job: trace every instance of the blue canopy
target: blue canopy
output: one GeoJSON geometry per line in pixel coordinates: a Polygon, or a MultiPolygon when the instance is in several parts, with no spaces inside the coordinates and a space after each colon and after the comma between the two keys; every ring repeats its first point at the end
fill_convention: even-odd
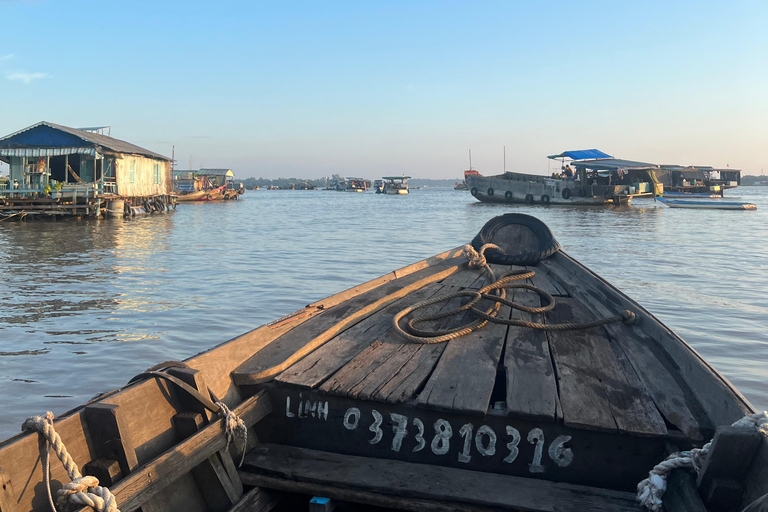
{"type": "Polygon", "coordinates": [[[590,149],[586,150],[580,150],[566,151],[560,154],[548,156],[549,159],[567,158],[571,158],[573,160],[593,159],[612,158],[612,156],[605,153],[596,149],[590,149]]]}

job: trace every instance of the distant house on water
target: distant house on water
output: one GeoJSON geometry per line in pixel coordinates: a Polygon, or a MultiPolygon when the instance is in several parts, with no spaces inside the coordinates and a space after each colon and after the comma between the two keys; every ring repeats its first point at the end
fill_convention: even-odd
{"type": "Polygon", "coordinates": [[[123,201],[136,205],[154,201],[167,205],[172,202],[171,191],[170,158],[129,143],[100,133],[98,128],[77,129],[46,122],[41,122],[0,139],[0,159],[10,165],[10,186],[0,193],[7,214],[15,206],[23,207],[26,213],[97,215],[106,207],[105,202],[112,200],[121,205],[123,201]]]}

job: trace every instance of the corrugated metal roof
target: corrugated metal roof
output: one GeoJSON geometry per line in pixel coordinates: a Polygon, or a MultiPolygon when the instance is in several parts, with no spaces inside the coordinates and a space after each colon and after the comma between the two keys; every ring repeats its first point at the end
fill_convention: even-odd
{"type": "MultiPolygon", "coordinates": [[[[140,147],[122,140],[111,137],[43,121],[31,126],[11,134],[0,139],[0,148],[13,149],[21,149],[23,148],[14,148],[11,139],[21,134],[42,126],[46,126],[53,129],[72,135],[94,146],[98,150],[106,149],[106,150],[117,153],[136,154],[166,161],[170,161],[169,158],[140,147]]],[[[29,149],[29,144],[25,144],[23,149],[29,149]]]]}
{"type": "Polygon", "coordinates": [[[95,156],[97,151],[93,148],[86,148],[65,147],[61,148],[29,148],[7,149],[0,148],[0,156],[7,157],[50,157],[67,155],[72,154],[81,154],[95,156]]]}
{"type": "Polygon", "coordinates": [[[571,162],[571,165],[575,167],[583,167],[600,170],[601,169],[609,170],[618,169],[647,168],[658,168],[657,164],[619,159],[609,158],[611,159],[580,160],[580,161],[571,162]]]}
{"type": "Polygon", "coordinates": [[[234,172],[230,169],[201,169],[197,171],[198,175],[207,176],[225,176],[234,177],[234,172]]]}

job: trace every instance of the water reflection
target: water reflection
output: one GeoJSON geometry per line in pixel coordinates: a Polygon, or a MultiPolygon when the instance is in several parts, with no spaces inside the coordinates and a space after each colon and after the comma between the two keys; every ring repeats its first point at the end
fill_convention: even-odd
{"type": "Polygon", "coordinates": [[[490,217],[507,212],[531,213],[548,223],[565,250],[624,291],[678,332],[742,390],[760,408],[768,407],[765,365],[768,340],[763,324],[768,308],[764,290],[768,284],[768,190],[743,189],[739,195],[758,204],[758,212],[670,210],[651,200],[637,201],[630,207],[558,207],[480,204],[467,193],[426,188],[401,197],[316,191],[248,191],[239,202],[179,206],[176,212],[127,221],[34,223],[0,223],[0,410],[15,412],[0,416],[0,437],[14,433],[25,417],[51,408],[58,413],[85,401],[98,392],[113,389],[157,361],[184,358],[339,291],[431,255],[467,243],[490,217]]]}

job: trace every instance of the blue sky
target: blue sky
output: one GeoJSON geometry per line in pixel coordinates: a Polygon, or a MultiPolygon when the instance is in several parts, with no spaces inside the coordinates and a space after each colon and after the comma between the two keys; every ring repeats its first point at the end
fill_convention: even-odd
{"type": "Polygon", "coordinates": [[[620,157],[654,162],[737,167],[752,175],[762,172],[768,143],[768,1],[703,2],[453,2],[403,1],[387,2],[146,2],[0,1],[0,134],[7,134],[42,120],[73,126],[112,125],[112,135],[170,156],[174,144],[179,168],[196,167],[231,167],[239,177],[318,177],[335,173],[373,177],[404,172],[416,177],[455,178],[468,166],[467,149],[472,149],[473,167],[486,174],[501,172],[504,145],[508,170],[547,173],[547,155],[570,149],[597,148],[620,157]]]}

